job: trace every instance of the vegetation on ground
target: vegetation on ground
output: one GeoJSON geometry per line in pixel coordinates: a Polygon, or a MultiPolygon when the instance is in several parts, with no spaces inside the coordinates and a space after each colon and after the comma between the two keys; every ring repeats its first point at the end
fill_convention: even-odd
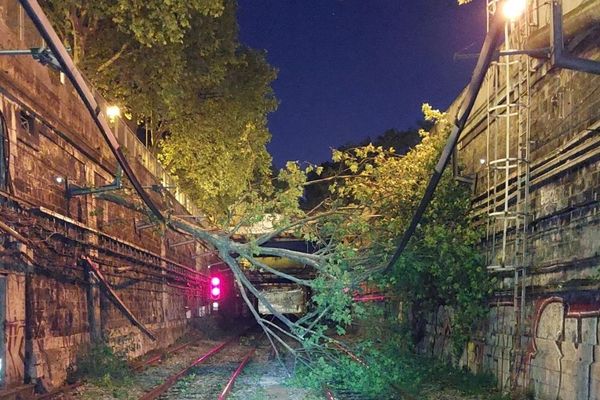
{"type": "Polygon", "coordinates": [[[361,325],[351,335],[351,346],[357,358],[323,356],[309,367],[301,366],[289,383],[293,385],[318,389],[325,386],[341,393],[352,393],[368,399],[434,399],[443,394],[448,399],[510,399],[497,391],[497,383],[492,375],[487,373],[473,373],[466,369],[459,368],[448,359],[434,358],[418,353],[409,326],[399,321],[381,303],[367,306],[368,315],[357,322],[361,325]]]}
{"type": "Polygon", "coordinates": [[[127,360],[126,355],[114,351],[111,347],[104,343],[99,343],[87,346],[78,354],[76,364],[72,374],[69,378],[71,380],[82,380],[90,383],[94,385],[103,392],[108,393],[113,397],[119,399],[124,399],[128,398],[128,385],[131,383],[132,373],[127,360]]]}

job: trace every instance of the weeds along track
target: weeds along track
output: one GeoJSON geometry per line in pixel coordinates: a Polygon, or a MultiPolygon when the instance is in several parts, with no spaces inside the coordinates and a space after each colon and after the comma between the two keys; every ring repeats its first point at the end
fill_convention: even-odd
{"type": "MultiPolygon", "coordinates": [[[[195,339],[181,344],[174,345],[160,351],[153,352],[143,359],[130,364],[131,370],[138,375],[142,373],[147,369],[163,361],[168,358],[183,352],[188,349],[193,349],[201,344],[199,339],[195,339]]],[[[77,382],[61,387],[48,393],[39,395],[35,397],[35,400],[48,400],[69,399],[78,397],[76,391],[80,389],[84,386],[84,382],[78,380],[77,382]]]]}
{"type": "MultiPolygon", "coordinates": [[[[170,380],[170,385],[162,386],[166,391],[189,372],[193,372],[192,364],[198,365],[208,360],[227,348],[229,352],[239,348],[241,352],[245,348],[250,349],[249,345],[243,346],[239,343],[252,343],[255,339],[251,327],[234,336],[224,337],[219,340],[207,339],[204,334],[200,336],[192,331],[185,342],[176,344],[162,350],[153,351],[146,355],[143,359],[130,363],[130,374],[125,381],[106,384],[93,379],[86,382],[86,379],[62,387],[45,394],[39,395],[34,400],[68,400],[86,398],[106,399],[111,398],[124,398],[131,399],[142,398],[170,380]]],[[[220,356],[209,362],[218,369],[218,361],[224,357],[220,356]]],[[[228,381],[224,378],[223,386],[228,381]]],[[[239,356],[240,361],[243,356],[239,356]]]]}

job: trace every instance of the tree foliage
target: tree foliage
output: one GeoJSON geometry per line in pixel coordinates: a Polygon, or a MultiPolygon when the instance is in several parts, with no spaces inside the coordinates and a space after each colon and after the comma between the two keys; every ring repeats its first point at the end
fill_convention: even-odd
{"type": "Polygon", "coordinates": [[[266,123],[267,114],[275,109],[277,104],[270,85],[277,73],[267,62],[263,53],[246,47],[239,42],[235,0],[150,1],[128,0],[75,1],[69,0],[47,0],[44,5],[63,38],[72,49],[75,61],[104,97],[122,107],[127,117],[147,135],[149,144],[170,172],[179,178],[181,185],[211,218],[219,218],[226,207],[257,181],[264,180],[269,171],[271,159],[265,147],[270,138],[266,123]]]}
{"type": "MultiPolygon", "coordinates": [[[[349,166],[333,161],[327,161],[314,168],[314,170],[308,174],[308,179],[309,183],[306,187],[302,206],[306,209],[311,209],[320,205],[326,198],[330,197],[329,185],[331,181],[342,175],[351,174],[353,172],[346,170],[349,166]]],[[[418,129],[412,129],[400,131],[395,129],[389,129],[374,139],[368,138],[357,144],[348,144],[341,146],[338,150],[344,152],[350,151],[355,148],[365,147],[369,145],[386,149],[393,148],[395,156],[400,156],[406,154],[410,149],[415,147],[421,140],[418,129]]],[[[425,120],[421,125],[423,130],[428,124],[425,120]]]]}
{"type": "Polygon", "coordinates": [[[441,306],[447,306],[455,312],[451,324],[457,349],[461,348],[478,320],[485,314],[487,297],[491,289],[491,283],[476,249],[479,235],[470,218],[469,189],[452,178],[452,171],[446,172],[432,203],[408,248],[390,273],[382,273],[400,235],[408,224],[449,132],[450,125],[444,114],[425,105],[424,110],[427,119],[438,121],[432,133],[421,129],[421,142],[404,155],[397,155],[394,149],[371,145],[333,151],[332,160],[341,166],[338,175],[322,178],[329,186],[329,195],[317,208],[304,210],[298,201],[307,185],[317,184],[318,180],[308,181],[307,175],[323,173],[320,167],[289,162],[279,173],[269,192],[250,192],[228,210],[230,231],[225,233],[206,232],[177,221],[170,222],[177,229],[182,229],[213,245],[232,271],[242,294],[270,339],[292,353],[300,363],[319,375],[318,370],[326,365],[339,367],[348,364],[348,348],[330,334],[343,335],[350,325],[368,316],[364,304],[354,300],[366,287],[375,288],[400,301],[406,311],[403,319],[414,342],[423,337],[423,322],[441,306]],[[248,279],[243,270],[248,267],[266,271],[310,289],[312,294],[309,313],[297,321],[279,313],[248,279]],[[316,279],[303,280],[272,268],[262,262],[260,256],[283,257],[312,268],[316,271],[316,279]],[[318,250],[311,254],[265,246],[268,240],[281,235],[298,238],[317,244],[318,250]],[[286,329],[253,311],[250,299],[254,295],[280,322],[286,329]],[[274,227],[269,233],[252,234],[252,227],[267,222],[274,227]],[[296,339],[296,346],[282,340],[282,335],[296,339]],[[231,235],[243,234],[244,241],[232,241],[231,235]]]}

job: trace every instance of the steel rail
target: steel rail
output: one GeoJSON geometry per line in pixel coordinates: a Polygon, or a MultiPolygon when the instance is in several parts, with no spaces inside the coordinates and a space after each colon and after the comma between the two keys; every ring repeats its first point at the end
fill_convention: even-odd
{"type": "Polygon", "coordinates": [[[139,372],[150,366],[162,361],[165,356],[176,353],[189,346],[193,343],[191,342],[187,342],[173,348],[149,358],[133,365],[131,367],[134,371],[139,372]]]}
{"type": "Polygon", "coordinates": [[[64,386],[50,392],[33,397],[37,400],[49,400],[54,398],[62,394],[65,394],[73,392],[76,388],[80,387],[83,383],[84,382],[78,381],[74,383],[66,386],[64,386]]]}
{"type": "Polygon", "coordinates": [[[226,400],[237,378],[241,373],[246,365],[250,360],[257,348],[254,348],[248,352],[242,360],[237,368],[233,373],[218,398],[218,400],[226,400]]]}
{"type": "Polygon", "coordinates": [[[329,387],[325,385],[323,387],[323,391],[326,399],[329,400],[336,400],[336,399],[333,393],[329,387]]]}
{"type": "Polygon", "coordinates": [[[160,385],[147,392],[138,399],[140,400],[154,400],[171,388],[176,382],[189,373],[191,369],[205,361],[222,350],[239,336],[235,336],[230,339],[220,344],[213,348],[207,353],[197,359],[185,368],[171,376],[160,385]]]}

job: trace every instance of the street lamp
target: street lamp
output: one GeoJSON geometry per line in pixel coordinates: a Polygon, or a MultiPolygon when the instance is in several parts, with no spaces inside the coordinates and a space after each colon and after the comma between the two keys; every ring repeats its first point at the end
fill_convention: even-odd
{"type": "Polygon", "coordinates": [[[505,0],[502,6],[502,12],[505,17],[510,20],[513,21],[517,20],[525,11],[526,9],[527,0],[505,0]]]}
{"type": "Polygon", "coordinates": [[[106,107],[106,114],[109,120],[114,123],[116,119],[117,118],[121,116],[121,111],[119,107],[115,105],[111,105],[106,107]]]}

